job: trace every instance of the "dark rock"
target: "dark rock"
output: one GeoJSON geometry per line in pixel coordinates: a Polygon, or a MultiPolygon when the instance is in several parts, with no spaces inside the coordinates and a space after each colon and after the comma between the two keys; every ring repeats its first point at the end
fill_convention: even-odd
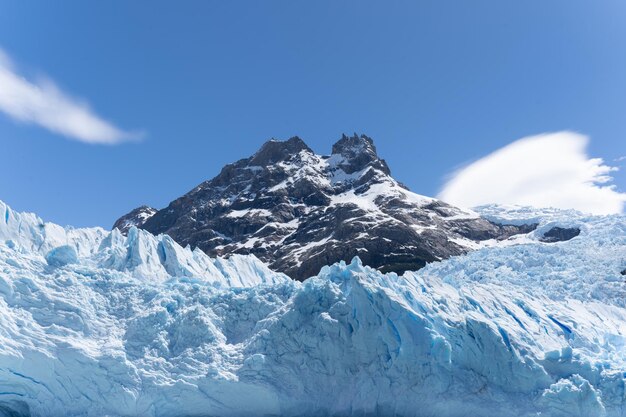
{"type": "Polygon", "coordinates": [[[543,242],[550,243],[565,241],[572,239],[580,234],[580,228],[563,228],[555,226],[543,234],[543,235],[539,240],[543,242]]]}
{"type": "Polygon", "coordinates": [[[250,159],[249,164],[253,166],[265,166],[289,159],[292,155],[302,151],[313,153],[303,140],[296,136],[284,141],[271,140],[265,143],[257,153],[250,159]]]}
{"type": "Polygon", "coordinates": [[[145,205],[135,209],[123,216],[118,219],[113,225],[113,229],[118,228],[124,235],[133,226],[140,227],[151,217],[157,212],[157,209],[145,205]]]}
{"type": "MultiPolygon", "coordinates": [[[[300,139],[295,137],[283,142],[273,140],[266,143],[253,156],[225,166],[218,176],[201,184],[142,222],[132,223],[153,233],[167,233],[181,244],[200,248],[210,255],[254,254],[275,269],[301,280],[318,273],[322,266],[342,260],[349,261],[357,254],[365,264],[387,272],[402,272],[421,268],[427,263],[466,253],[478,241],[489,239],[504,239],[516,233],[527,233],[536,226],[507,226],[495,224],[466,211],[436,200],[411,193],[407,188],[392,178],[386,162],[378,156],[372,139],[364,135],[343,136],[333,147],[331,156],[318,156],[300,139]]],[[[136,217],[132,212],[117,221],[116,226],[136,217]]]]}
{"type": "Polygon", "coordinates": [[[332,155],[342,156],[345,159],[339,163],[339,166],[345,173],[350,174],[364,169],[369,166],[376,168],[385,174],[390,176],[390,171],[385,161],[379,158],[372,139],[364,135],[358,136],[356,133],[352,136],[342,135],[341,139],[332,146],[332,155]]]}

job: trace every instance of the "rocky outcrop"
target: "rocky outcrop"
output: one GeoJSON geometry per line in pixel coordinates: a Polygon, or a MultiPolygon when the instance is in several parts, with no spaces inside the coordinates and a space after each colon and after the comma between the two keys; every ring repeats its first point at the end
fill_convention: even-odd
{"type": "Polygon", "coordinates": [[[126,234],[132,226],[140,227],[151,217],[158,211],[157,209],[144,205],[137,208],[116,220],[113,226],[113,229],[118,228],[122,233],[126,234]]]}
{"type": "Polygon", "coordinates": [[[575,227],[568,228],[564,228],[555,226],[543,234],[543,235],[539,240],[543,242],[550,243],[565,241],[572,239],[580,234],[580,229],[575,227]]]}

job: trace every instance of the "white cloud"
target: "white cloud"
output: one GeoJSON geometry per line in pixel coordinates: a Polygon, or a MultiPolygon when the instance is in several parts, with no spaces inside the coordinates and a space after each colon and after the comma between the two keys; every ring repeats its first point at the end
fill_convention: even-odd
{"type": "Polygon", "coordinates": [[[36,124],[49,130],[79,141],[95,144],[114,144],[130,140],[139,139],[140,134],[124,131],[102,119],[91,110],[87,104],[70,96],[62,91],[51,81],[32,82],[19,75],[8,56],[0,49],[0,110],[17,121],[36,124]]]}
{"type": "Polygon", "coordinates": [[[541,207],[572,208],[591,213],[599,214],[622,213],[626,200],[626,194],[618,192],[614,186],[608,184],[612,179],[610,173],[618,169],[605,165],[601,158],[589,158],[586,153],[588,137],[567,131],[522,138],[474,162],[454,173],[439,193],[439,198],[452,204],[469,207],[492,203],[522,205],[541,207]]]}

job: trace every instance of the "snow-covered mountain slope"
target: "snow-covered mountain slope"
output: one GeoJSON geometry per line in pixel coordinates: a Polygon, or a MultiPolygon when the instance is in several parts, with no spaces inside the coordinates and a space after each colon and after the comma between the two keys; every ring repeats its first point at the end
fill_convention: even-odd
{"type": "Polygon", "coordinates": [[[516,233],[529,231],[533,226],[501,226],[481,218],[474,212],[451,206],[440,201],[413,193],[393,178],[385,161],[378,156],[373,141],[364,135],[344,136],[333,147],[330,156],[317,155],[299,138],[295,137],[283,142],[273,140],[266,143],[252,156],[224,167],[218,176],[200,185],[155,213],[146,208],[137,209],[119,219],[114,225],[123,231],[132,223],[155,234],[167,233],[181,244],[199,248],[213,256],[252,253],[267,263],[275,270],[286,273],[293,278],[301,280],[318,273],[322,266],[359,255],[364,263],[384,271],[400,272],[418,269],[428,263],[464,253],[488,239],[504,239],[516,233]]]}
{"type": "Polygon", "coordinates": [[[34,215],[15,213],[3,205],[4,221],[0,221],[0,415],[67,416],[320,416],[327,415],[420,416],[626,416],[626,309],[623,270],[626,266],[626,220],[623,216],[589,217],[576,213],[513,211],[492,207],[480,209],[491,218],[540,223],[538,229],[514,241],[483,248],[400,276],[364,267],[358,260],[325,267],[318,276],[301,283],[272,272],[250,256],[214,261],[200,252],[182,248],[170,239],[131,228],[128,237],[95,229],[65,229],[43,222],[34,215]],[[580,228],[580,235],[566,242],[541,243],[542,234],[556,226],[580,228]]]}

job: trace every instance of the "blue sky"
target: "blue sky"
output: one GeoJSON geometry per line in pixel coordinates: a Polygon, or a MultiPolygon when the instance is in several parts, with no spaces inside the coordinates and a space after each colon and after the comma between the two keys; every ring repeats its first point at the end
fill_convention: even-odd
{"type": "MultiPolygon", "coordinates": [[[[70,100],[87,103],[92,112],[118,130],[92,137],[117,137],[122,143],[101,146],[70,139],[66,129],[29,122],[8,113],[0,113],[1,164],[0,199],[19,210],[34,211],[46,219],[63,224],[110,226],[118,216],[143,203],[160,207],[215,174],[225,164],[250,155],[267,139],[301,136],[317,153],[327,153],[342,133],[360,132],[372,137],[395,177],[420,194],[437,195],[450,172],[525,136],[568,130],[589,136],[588,154],[616,167],[626,162],[615,162],[626,153],[626,3],[620,1],[484,1],[462,2],[438,1],[285,1],[251,2],[79,1],[32,2],[1,0],[0,47],[10,58],[19,74],[40,87],[49,79],[70,100]]],[[[626,190],[626,173],[612,172],[617,189],[626,190]]]]}

